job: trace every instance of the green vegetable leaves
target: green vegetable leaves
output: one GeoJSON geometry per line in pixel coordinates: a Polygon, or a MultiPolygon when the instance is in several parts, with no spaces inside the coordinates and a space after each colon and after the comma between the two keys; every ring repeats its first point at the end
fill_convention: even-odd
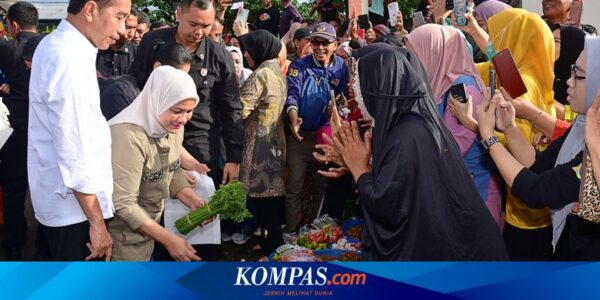
{"type": "Polygon", "coordinates": [[[177,229],[181,234],[187,234],[204,222],[219,214],[222,219],[229,219],[237,222],[241,222],[246,218],[253,217],[246,207],[246,193],[242,182],[236,180],[222,186],[214,194],[208,204],[191,212],[187,215],[174,222],[177,229]]]}

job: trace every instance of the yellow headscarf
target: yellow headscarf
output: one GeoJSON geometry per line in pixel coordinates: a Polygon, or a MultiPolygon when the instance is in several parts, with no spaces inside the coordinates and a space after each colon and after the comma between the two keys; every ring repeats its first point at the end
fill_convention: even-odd
{"type": "MultiPolygon", "coordinates": [[[[537,15],[522,9],[508,9],[492,17],[488,21],[489,35],[494,51],[499,52],[507,48],[510,50],[528,91],[525,95],[521,97],[547,113],[555,115],[553,86],[554,76],[554,39],[552,33],[546,23],[537,15]]],[[[530,209],[511,193],[509,188],[507,197],[506,220],[509,224],[522,229],[533,229],[546,227],[551,225],[549,209],[530,209]]],[[[529,143],[533,142],[536,132],[529,120],[517,119],[516,124],[529,143]]],[[[489,84],[489,67],[491,62],[478,64],[477,66],[485,82],[489,84]]]]}
{"type": "MultiPolygon", "coordinates": [[[[554,71],[554,49],[555,45],[553,36],[548,26],[537,14],[521,9],[508,9],[490,18],[488,24],[490,41],[492,42],[494,51],[499,52],[507,48],[510,50],[522,76],[534,81],[527,86],[528,90],[532,88],[535,95],[544,98],[535,100],[542,101],[548,104],[552,104],[554,97],[553,91],[554,71]]],[[[488,71],[490,62],[479,64],[478,68],[485,82],[489,82],[488,71]]]]}

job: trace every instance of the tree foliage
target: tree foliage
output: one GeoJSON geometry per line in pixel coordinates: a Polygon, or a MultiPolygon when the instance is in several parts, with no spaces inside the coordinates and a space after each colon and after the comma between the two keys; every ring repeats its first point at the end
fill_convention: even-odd
{"type": "MultiPolygon", "coordinates": [[[[169,22],[174,22],[175,9],[179,1],[165,0],[133,0],[134,6],[148,12],[152,21],[163,20],[169,22]]],[[[420,0],[398,0],[399,6],[404,15],[406,23],[410,23],[409,16],[416,8],[420,0]]],[[[244,7],[250,11],[249,22],[256,22],[258,9],[262,8],[262,0],[244,0],[244,7]]],[[[311,0],[300,4],[298,0],[292,0],[292,2],[299,10],[304,18],[310,18],[308,15],[316,0],[311,0]]],[[[235,17],[237,11],[232,11],[228,10],[226,13],[226,22],[231,23],[235,17]]],[[[344,0],[333,0],[341,5],[340,13],[344,16],[346,15],[346,8],[344,0]]],[[[273,4],[280,9],[280,1],[274,0],[273,4]]],[[[317,17],[317,13],[311,18],[316,19],[317,17]]],[[[389,1],[385,1],[387,4],[389,1]]]]}

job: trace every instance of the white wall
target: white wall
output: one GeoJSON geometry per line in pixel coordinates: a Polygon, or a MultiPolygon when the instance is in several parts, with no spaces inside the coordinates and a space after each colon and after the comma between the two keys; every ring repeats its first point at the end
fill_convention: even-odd
{"type": "MultiPolygon", "coordinates": [[[[600,17],[599,19],[600,11],[600,0],[585,0],[584,5],[582,19],[582,24],[590,24],[594,26],[600,30],[600,17]]],[[[542,13],[542,0],[523,0],[523,8],[528,10],[532,12],[535,12],[541,15],[542,13]]]]}

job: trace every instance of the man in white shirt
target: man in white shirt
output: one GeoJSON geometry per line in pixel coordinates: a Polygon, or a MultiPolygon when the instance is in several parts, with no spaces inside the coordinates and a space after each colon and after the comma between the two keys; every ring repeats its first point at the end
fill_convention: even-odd
{"type": "Polygon", "coordinates": [[[112,192],[111,145],[109,128],[100,110],[99,88],[96,77],[95,61],[98,49],[106,49],[119,39],[119,32],[125,31],[124,22],[130,11],[132,0],[70,0],[67,18],[61,22],[56,30],[43,39],[35,52],[31,69],[28,153],[28,167],[31,198],[40,229],[48,242],[51,260],[87,260],[103,258],[110,261],[112,250],[112,240],[106,228],[105,220],[113,216],[112,192]]]}

